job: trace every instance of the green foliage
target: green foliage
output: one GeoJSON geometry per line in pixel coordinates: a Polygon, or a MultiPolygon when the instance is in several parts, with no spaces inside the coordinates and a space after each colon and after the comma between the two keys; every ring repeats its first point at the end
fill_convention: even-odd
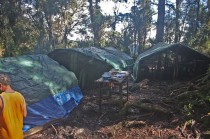
{"type": "Polygon", "coordinates": [[[186,28],[184,38],[183,37],[184,43],[185,43],[189,45],[190,47],[194,48],[199,51],[204,53],[210,55],[210,18],[208,15],[209,8],[207,11],[206,9],[207,5],[207,1],[202,1],[204,2],[197,3],[199,2],[187,3],[186,7],[187,5],[186,10],[188,7],[188,13],[186,13],[186,19],[188,23],[188,27],[186,28]]]}
{"type": "Polygon", "coordinates": [[[67,37],[76,25],[78,25],[82,22],[83,18],[86,18],[82,12],[85,10],[81,10],[85,5],[85,0],[53,0],[55,1],[49,0],[31,0],[23,1],[17,0],[19,1],[1,1],[0,4],[1,11],[0,14],[0,42],[2,45],[2,49],[4,53],[4,56],[13,56],[32,53],[35,51],[39,53],[46,53],[55,48],[59,48],[56,46],[62,46],[66,47],[68,42],[67,37]],[[78,15],[78,19],[73,19],[76,13],[78,15]]]}
{"type": "MultiPolygon", "coordinates": [[[[91,0],[87,1],[93,4],[88,6],[86,0],[22,0],[10,1],[2,0],[0,3],[1,12],[0,13],[0,40],[2,52],[4,52],[4,56],[12,56],[36,52],[39,53],[46,53],[56,48],[69,48],[69,38],[72,39],[74,30],[76,29],[76,34],[82,36],[83,41],[88,41],[83,46],[94,46],[92,45],[103,47],[108,46],[112,46],[125,51],[129,53],[128,46],[134,42],[140,46],[140,51],[144,49],[152,40],[148,38],[149,32],[156,21],[153,22],[153,15],[157,13],[153,9],[154,3],[150,0],[139,0],[134,2],[129,13],[119,13],[116,8],[115,11],[114,16],[107,16],[103,15],[99,5],[100,0],[95,2],[91,0]],[[106,31],[105,28],[110,28],[115,29],[117,23],[123,23],[124,27],[122,32],[114,32],[117,30],[106,31]],[[86,39],[88,36],[95,36],[92,38],[86,39]],[[86,12],[89,7],[89,13],[86,12]]],[[[179,39],[191,47],[210,55],[210,26],[209,7],[206,0],[198,2],[199,1],[189,1],[183,0],[179,9],[180,15],[177,17],[180,25],[179,32],[179,39]]],[[[167,4],[165,19],[165,29],[164,40],[169,43],[173,43],[175,38],[175,20],[176,18],[175,3],[167,1],[166,6],[167,4]]],[[[113,1],[117,3],[118,1],[113,1]]]]}
{"type": "Polygon", "coordinates": [[[190,103],[191,104],[184,105],[184,113],[189,116],[190,115],[191,115],[193,111],[192,107],[193,109],[193,105],[190,103]]]}
{"type": "Polygon", "coordinates": [[[185,115],[187,119],[192,119],[192,118],[201,123],[205,124],[205,120],[202,118],[210,112],[210,90],[210,66],[205,76],[199,80],[198,79],[197,84],[195,88],[196,90],[189,91],[186,96],[184,101],[180,102],[180,105],[183,106],[183,112],[185,115]]]}
{"type": "Polygon", "coordinates": [[[196,35],[190,40],[189,45],[194,48],[200,51],[209,55],[210,55],[210,27],[209,25],[205,25],[201,27],[196,35]]]}
{"type": "Polygon", "coordinates": [[[96,3],[94,4],[93,0],[89,0],[88,3],[89,1],[89,8],[88,6],[90,17],[90,21],[91,21],[89,25],[90,28],[93,35],[93,45],[96,47],[102,47],[104,43],[104,41],[103,37],[105,34],[105,29],[107,26],[107,22],[109,22],[110,18],[106,16],[103,15],[98,4],[99,3],[96,3]]]}

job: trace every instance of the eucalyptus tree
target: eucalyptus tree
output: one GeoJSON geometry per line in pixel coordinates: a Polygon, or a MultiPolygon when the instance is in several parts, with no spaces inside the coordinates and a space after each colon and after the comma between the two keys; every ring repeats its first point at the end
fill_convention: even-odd
{"type": "Polygon", "coordinates": [[[165,33],[164,38],[165,42],[172,43],[172,42],[175,43],[180,42],[183,37],[183,34],[186,23],[186,15],[185,13],[187,12],[185,8],[183,8],[183,0],[176,0],[175,3],[174,3],[169,0],[167,1],[166,2],[166,6],[165,23],[165,33]]]}
{"type": "Polygon", "coordinates": [[[137,10],[133,12],[135,13],[137,17],[134,17],[134,26],[137,33],[138,38],[139,52],[143,51],[144,49],[145,44],[146,46],[146,40],[148,36],[147,35],[150,29],[151,29],[152,21],[152,17],[154,13],[152,9],[151,0],[138,0],[137,3],[137,10]]]}
{"type": "Polygon", "coordinates": [[[207,1],[208,15],[207,13],[208,17],[208,23],[210,20],[210,0],[207,1]]]}
{"type": "Polygon", "coordinates": [[[180,28],[179,30],[180,26],[180,21],[179,23],[180,17],[180,7],[183,0],[176,0],[176,6],[175,11],[176,15],[175,22],[175,36],[174,41],[175,43],[180,42],[181,37],[180,34],[180,28]]]}
{"type": "MultiPolygon", "coordinates": [[[[106,27],[106,30],[103,29],[103,36],[101,39],[101,43],[103,40],[103,44],[100,46],[111,46],[123,51],[128,51],[128,45],[132,43],[134,41],[131,41],[133,36],[133,30],[129,30],[131,29],[127,27],[130,26],[134,25],[133,24],[130,17],[130,13],[121,13],[119,10],[119,8],[122,3],[125,4],[127,3],[127,0],[113,0],[113,13],[108,15],[104,15],[106,24],[104,27],[106,27]]],[[[101,4],[102,6],[102,3],[101,4]]]]}
{"type": "Polygon", "coordinates": [[[195,48],[200,51],[202,51],[205,53],[206,53],[210,54],[210,30],[209,25],[210,27],[209,19],[210,21],[209,12],[209,8],[210,10],[209,3],[210,3],[209,0],[201,0],[199,1],[191,1],[193,2],[189,3],[190,7],[189,9],[188,16],[187,20],[189,24],[188,25],[188,29],[185,35],[184,42],[186,43],[188,42],[190,46],[195,48]]]}
{"type": "Polygon", "coordinates": [[[208,51],[210,50],[209,45],[209,35],[210,37],[209,31],[210,33],[208,21],[209,19],[208,10],[209,12],[208,4],[209,0],[193,0],[189,1],[185,0],[176,0],[175,3],[168,1],[166,3],[168,9],[166,10],[165,23],[165,41],[170,43],[175,42],[182,42],[191,47],[193,47],[201,51],[208,51]]]}
{"type": "Polygon", "coordinates": [[[35,51],[39,53],[41,53],[44,51],[46,52],[55,47],[54,40],[53,29],[52,24],[53,26],[53,17],[59,12],[59,8],[57,2],[54,4],[55,1],[43,0],[30,0],[26,2],[30,5],[30,6],[28,10],[28,15],[34,25],[37,29],[39,33],[39,35],[37,38],[37,44],[35,48],[35,51]],[[47,35],[49,36],[46,36],[47,35]]]}
{"type": "Polygon", "coordinates": [[[57,4],[57,3],[53,4],[51,3],[55,1],[48,1],[42,0],[38,1],[34,0],[23,0],[9,1],[3,0],[5,1],[1,1],[1,16],[6,18],[2,18],[3,24],[4,24],[3,31],[7,31],[8,34],[3,33],[4,38],[9,39],[9,44],[6,44],[5,51],[5,53],[9,55],[9,56],[13,56],[15,54],[10,54],[17,52],[17,50],[21,47],[19,42],[17,41],[21,41],[25,40],[25,43],[27,43],[28,39],[23,39],[22,36],[29,38],[31,37],[31,34],[26,34],[25,30],[28,29],[32,30],[34,30],[30,32],[34,32],[38,33],[38,35],[33,37],[37,38],[37,37],[41,40],[40,38],[43,38],[47,32],[49,36],[49,41],[47,42],[52,42],[53,38],[52,29],[52,25],[53,15],[58,12],[58,8],[55,8],[57,4]],[[12,46],[13,46],[16,45],[13,50],[11,50],[12,46]],[[9,45],[10,47],[7,46],[9,45]]]}
{"type": "Polygon", "coordinates": [[[68,38],[75,37],[73,34],[74,31],[77,35],[81,34],[82,35],[87,34],[86,31],[86,26],[88,23],[89,19],[87,9],[87,5],[86,0],[71,0],[69,4],[64,5],[62,8],[63,9],[60,15],[56,18],[57,26],[57,38],[61,38],[60,41],[61,41],[60,43],[64,44],[65,49],[66,48],[68,43],[68,38]],[[78,31],[75,31],[76,30],[78,31]]]}
{"type": "Polygon", "coordinates": [[[186,22],[187,25],[186,30],[184,41],[188,40],[187,41],[189,42],[196,34],[198,29],[197,23],[199,22],[198,19],[198,10],[199,12],[198,7],[200,7],[196,4],[198,4],[197,1],[193,0],[195,1],[188,2],[188,1],[184,4],[186,11],[185,15],[186,14],[187,15],[186,22]]]}
{"type": "MultiPolygon", "coordinates": [[[[141,52],[146,44],[146,40],[148,37],[148,33],[151,28],[152,24],[152,17],[153,13],[151,5],[151,0],[134,0],[130,12],[126,13],[119,13],[117,16],[117,21],[116,19],[115,23],[121,22],[119,23],[127,22],[127,26],[123,29],[123,34],[125,48],[129,46],[134,47],[135,51],[141,52]]],[[[133,52],[136,53],[138,52],[133,52]]]]}
{"type": "Polygon", "coordinates": [[[23,53],[27,53],[31,50],[33,45],[34,45],[34,36],[36,36],[36,32],[32,30],[35,29],[31,25],[31,23],[26,16],[24,16],[26,12],[25,5],[24,1],[20,0],[12,1],[3,0],[1,1],[0,2],[0,41],[1,51],[4,57],[5,56],[13,56],[18,55],[23,53]]]}
{"type": "Polygon", "coordinates": [[[164,34],[164,26],[165,12],[165,0],[159,0],[158,5],[158,13],[157,24],[156,31],[157,29],[156,34],[156,38],[155,42],[157,43],[159,42],[163,42],[164,34]]]}
{"type": "Polygon", "coordinates": [[[2,49],[4,49],[6,55],[10,56],[13,54],[11,53],[10,52],[12,48],[12,45],[14,45],[16,38],[14,38],[14,36],[12,32],[13,28],[17,21],[17,19],[19,15],[19,10],[17,10],[17,8],[16,3],[9,1],[0,1],[0,10],[1,8],[0,17],[0,29],[1,45],[2,49]],[[6,11],[10,11],[11,12],[6,12],[6,11]],[[8,37],[6,35],[7,33],[8,37]]]}
{"type": "Polygon", "coordinates": [[[174,42],[174,29],[175,23],[174,25],[175,21],[175,13],[173,9],[172,11],[170,7],[166,7],[165,19],[164,28],[164,42],[170,43],[169,44],[174,42]]]}
{"type": "Polygon", "coordinates": [[[27,3],[29,5],[28,12],[27,14],[30,19],[35,27],[36,27],[39,33],[39,35],[37,38],[37,44],[35,50],[36,52],[41,53],[46,53],[56,48],[57,47],[67,47],[68,40],[68,36],[70,36],[74,29],[82,23],[85,17],[83,12],[86,10],[82,9],[85,7],[85,0],[28,0],[27,3]]]}
{"type": "Polygon", "coordinates": [[[104,41],[104,46],[110,46],[122,51],[126,51],[124,45],[125,42],[124,41],[123,34],[122,33],[117,31],[112,30],[108,32],[107,32],[105,37],[106,37],[104,41]]]}
{"type": "Polygon", "coordinates": [[[89,5],[88,7],[90,18],[90,22],[89,27],[91,28],[93,35],[93,45],[96,47],[101,47],[102,36],[104,35],[104,30],[106,27],[106,23],[109,19],[109,17],[104,16],[101,12],[101,10],[99,4],[100,0],[94,0],[96,1],[90,0],[88,0],[89,5]]]}
{"type": "Polygon", "coordinates": [[[181,0],[177,0],[174,2],[169,1],[171,0],[167,0],[166,2],[166,6],[165,23],[165,30],[164,41],[169,43],[173,43],[182,42],[185,37],[185,34],[188,30],[189,22],[187,21],[189,17],[188,16],[190,4],[189,6],[190,1],[181,0]]]}

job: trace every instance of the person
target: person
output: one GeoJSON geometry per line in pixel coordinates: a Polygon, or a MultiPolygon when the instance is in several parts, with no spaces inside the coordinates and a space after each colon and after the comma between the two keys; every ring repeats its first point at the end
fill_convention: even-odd
{"type": "Polygon", "coordinates": [[[24,97],[18,92],[12,89],[11,85],[10,87],[11,82],[9,76],[8,76],[4,74],[0,74],[0,91],[2,92],[0,95],[0,139],[22,139],[24,138],[23,129],[22,131],[23,125],[23,120],[27,115],[26,105],[24,97]]]}

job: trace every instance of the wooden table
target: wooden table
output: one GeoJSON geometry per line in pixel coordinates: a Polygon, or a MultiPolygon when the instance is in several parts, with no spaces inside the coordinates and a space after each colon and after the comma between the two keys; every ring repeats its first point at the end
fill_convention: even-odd
{"type": "MultiPolygon", "coordinates": [[[[104,80],[103,77],[100,78],[94,81],[95,83],[99,85],[99,112],[101,112],[102,95],[102,86],[104,86],[104,85],[108,88],[110,84],[118,85],[119,86],[120,102],[122,105],[123,103],[123,94],[122,87],[125,82],[127,87],[126,88],[127,93],[126,91],[127,94],[126,95],[127,99],[126,99],[128,102],[128,81],[130,74],[128,71],[122,71],[122,72],[124,76],[120,77],[122,78],[116,78],[113,74],[109,80],[104,80]]],[[[111,88],[110,91],[112,91],[111,88]]],[[[116,71],[115,73],[117,74],[116,71]]]]}

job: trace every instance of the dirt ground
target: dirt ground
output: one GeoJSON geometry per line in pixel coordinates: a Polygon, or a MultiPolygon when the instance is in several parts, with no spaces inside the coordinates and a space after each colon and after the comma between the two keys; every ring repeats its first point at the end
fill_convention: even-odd
{"type": "MultiPolygon", "coordinates": [[[[44,130],[37,133],[27,138],[32,139],[109,139],[158,139],[177,139],[196,138],[192,130],[184,125],[184,119],[178,106],[174,101],[172,101],[175,96],[186,89],[188,82],[184,82],[178,81],[174,82],[170,81],[163,81],[165,82],[157,81],[144,80],[139,83],[129,83],[129,98],[126,103],[126,86],[123,86],[124,102],[124,106],[120,105],[118,92],[113,93],[110,99],[109,94],[105,89],[103,95],[102,109],[99,113],[98,96],[98,89],[96,88],[89,90],[84,91],[84,97],[82,101],[70,114],[68,118],[56,124],[50,126],[44,130]]],[[[117,91],[117,87],[113,87],[113,90],[117,91]]]]}

